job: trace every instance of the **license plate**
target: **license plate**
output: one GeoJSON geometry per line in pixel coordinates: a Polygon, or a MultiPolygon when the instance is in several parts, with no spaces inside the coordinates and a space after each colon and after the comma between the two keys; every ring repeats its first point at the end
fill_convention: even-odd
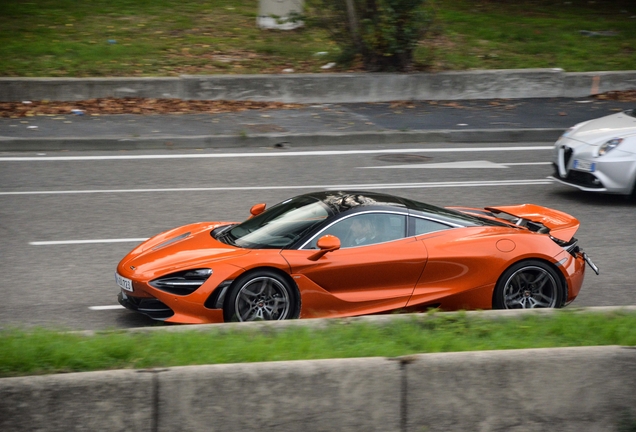
{"type": "Polygon", "coordinates": [[[595,163],[589,161],[581,160],[574,160],[573,163],[573,169],[581,171],[592,172],[596,171],[595,170],[595,163]]]}
{"type": "Polygon", "coordinates": [[[125,278],[121,276],[117,273],[115,273],[115,279],[118,286],[122,289],[131,292],[133,292],[132,280],[125,278]]]}
{"type": "Polygon", "coordinates": [[[599,266],[596,266],[585,252],[583,252],[582,255],[587,264],[588,264],[597,275],[599,275],[600,271],[598,267],[599,266]]]}

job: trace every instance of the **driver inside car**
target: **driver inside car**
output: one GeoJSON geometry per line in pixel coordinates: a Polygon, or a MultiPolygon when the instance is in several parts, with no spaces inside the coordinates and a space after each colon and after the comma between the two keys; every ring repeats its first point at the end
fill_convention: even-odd
{"type": "Polygon", "coordinates": [[[349,247],[366,245],[376,243],[376,239],[377,233],[369,218],[363,217],[354,217],[350,229],[352,233],[348,237],[350,240],[348,245],[349,247]]]}

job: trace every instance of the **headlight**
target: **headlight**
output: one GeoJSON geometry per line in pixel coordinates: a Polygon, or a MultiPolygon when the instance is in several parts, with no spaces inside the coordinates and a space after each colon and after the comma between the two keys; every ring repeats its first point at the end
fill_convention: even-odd
{"type": "Polygon", "coordinates": [[[623,138],[613,138],[601,145],[598,151],[598,156],[602,156],[609,152],[618,146],[623,140],[623,138]]]}
{"type": "Polygon", "coordinates": [[[182,271],[166,275],[151,281],[148,283],[155,288],[177,295],[186,295],[190,294],[200,287],[213,273],[212,269],[206,268],[201,269],[197,269],[182,271]]]}

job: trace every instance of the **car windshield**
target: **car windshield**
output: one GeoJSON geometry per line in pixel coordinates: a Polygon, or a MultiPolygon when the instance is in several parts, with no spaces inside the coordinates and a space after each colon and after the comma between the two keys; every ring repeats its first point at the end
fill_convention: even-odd
{"type": "Polygon", "coordinates": [[[290,245],[298,239],[306,232],[329,217],[330,211],[327,206],[315,198],[303,196],[287,200],[272,207],[261,214],[247,220],[224,233],[224,241],[239,247],[252,249],[261,248],[284,248],[290,245]]]}

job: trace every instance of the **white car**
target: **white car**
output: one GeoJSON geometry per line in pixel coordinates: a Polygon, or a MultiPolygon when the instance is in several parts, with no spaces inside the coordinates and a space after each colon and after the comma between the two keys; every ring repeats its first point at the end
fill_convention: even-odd
{"type": "Polygon", "coordinates": [[[580,123],[569,129],[556,141],[553,159],[555,173],[551,178],[561,183],[586,191],[628,195],[632,194],[636,195],[636,108],[619,113],[580,123]]]}

